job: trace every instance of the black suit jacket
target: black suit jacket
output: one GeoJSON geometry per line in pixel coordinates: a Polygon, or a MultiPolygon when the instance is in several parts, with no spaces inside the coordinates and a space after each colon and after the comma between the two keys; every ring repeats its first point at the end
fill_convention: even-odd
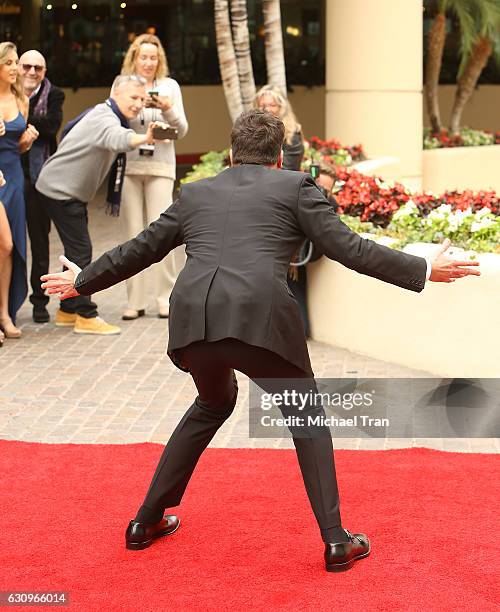
{"type": "MultiPolygon", "coordinates": [[[[48,95],[47,102],[47,113],[43,116],[34,116],[34,109],[46,84],[44,79],[37,94],[29,99],[29,110],[28,123],[33,125],[39,131],[38,143],[45,144],[47,148],[47,158],[55,152],[57,148],[57,141],[56,137],[61,125],[63,117],[63,105],[65,98],[64,92],[59,88],[51,84],[51,89],[48,95]]],[[[25,177],[29,178],[29,152],[25,152],[22,156],[22,163],[25,177]]]]}
{"type": "Polygon", "coordinates": [[[425,259],[389,249],[362,238],[343,224],[308,173],[272,169],[260,165],[246,164],[229,168],[215,177],[185,185],[178,200],[137,237],[109,251],[85,268],[77,277],[75,287],[82,294],[87,295],[106,288],[133,275],[164,258],[169,251],[182,243],[186,244],[187,262],[173,289],[170,306],[168,353],[177,365],[175,350],[196,341],[234,338],[275,352],[302,369],[309,371],[310,363],[298,306],[288,287],[286,279],[290,258],[305,237],[311,239],[325,255],[356,271],[413,291],[421,291],[425,285],[426,265],[425,259]]]}

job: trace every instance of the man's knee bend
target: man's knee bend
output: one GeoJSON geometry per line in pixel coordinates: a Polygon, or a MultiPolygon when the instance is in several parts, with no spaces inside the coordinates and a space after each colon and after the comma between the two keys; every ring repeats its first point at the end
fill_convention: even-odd
{"type": "Polygon", "coordinates": [[[230,417],[235,407],[237,399],[237,385],[233,391],[232,395],[223,395],[216,397],[211,397],[210,399],[202,398],[199,395],[196,399],[196,404],[207,414],[217,419],[222,419],[224,420],[230,417]]]}

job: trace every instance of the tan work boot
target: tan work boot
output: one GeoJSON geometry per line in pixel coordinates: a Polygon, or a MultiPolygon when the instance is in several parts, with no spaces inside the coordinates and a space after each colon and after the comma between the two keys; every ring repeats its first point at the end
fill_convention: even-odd
{"type": "Polygon", "coordinates": [[[74,327],[74,333],[85,334],[112,335],[121,333],[121,329],[117,326],[106,323],[101,317],[85,318],[79,315],[76,315],[76,319],[74,327]]]}
{"type": "Polygon", "coordinates": [[[55,322],[55,326],[66,327],[74,327],[77,317],[76,313],[69,313],[62,310],[58,309],[56,313],[55,322]]]}

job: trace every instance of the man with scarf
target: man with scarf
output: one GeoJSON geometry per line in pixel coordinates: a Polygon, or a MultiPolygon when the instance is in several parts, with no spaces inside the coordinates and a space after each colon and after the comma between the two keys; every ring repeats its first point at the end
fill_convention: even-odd
{"type": "Polygon", "coordinates": [[[65,95],[62,90],[52,84],[46,76],[46,62],[44,56],[36,50],[26,51],[20,58],[18,67],[22,80],[25,94],[29,97],[29,112],[28,123],[34,126],[39,133],[39,137],[33,144],[30,150],[22,156],[22,161],[25,179],[25,195],[28,233],[30,238],[32,258],[30,282],[32,289],[30,300],[33,306],[33,320],[37,323],[46,323],[50,318],[46,306],[49,300],[41,288],[40,276],[47,273],[49,268],[49,243],[50,219],[38,200],[34,186],[43,164],[57,149],[56,135],[61,125],[63,112],[62,111],[65,95]]]}
{"type": "MultiPolygon", "coordinates": [[[[122,75],[115,79],[109,99],[82,114],[66,126],[58,149],[47,161],[40,172],[36,185],[38,196],[46,212],[55,225],[63,244],[66,257],[83,268],[92,261],[92,246],[88,230],[87,204],[95,197],[100,186],[107,180],[107,192],[108,212],[118,216],[126,157],[125,153],[144,144],[153,144],[153,128],[160,124],[151,123],[146,134],[136,134],[129,126],[128,121],[137,116],[143,107],[146,98],[145,81],[139,77],[122,75]]],[[[79,296],[61,303],[56,315],[56,326],[72,327],[75,333],[109,335],[120,333],[120,328],[109,324],[99,317],[96,305],[89,296],[79,296]]]]}

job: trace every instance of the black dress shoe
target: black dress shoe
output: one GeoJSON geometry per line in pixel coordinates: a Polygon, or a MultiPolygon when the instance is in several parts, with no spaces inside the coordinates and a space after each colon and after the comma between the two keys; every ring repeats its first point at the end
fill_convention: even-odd
{"type": "Polygon", "coordinates": [[[50,321],[50,316],[48,311],[45,306],[34,306],[33,311],[32,318],[35,323],[45,323],[50,321]]]}
{"type": "Polygon", "coordinates": [[[125,534],[126,544],[126,548],[132,550],[141,550],[150,546],[154,540],[165,535],[169,535],[175,532],[180,527],[180,521],[178,517],[174,515],[166,515],[162,520],[157,523],[147,523],[131,520],[125,534]]]}
{"type": "Polygon", "coordinates": [[[344,571],[350,569],[356,560],[361,559],[368,556],[370,552],[370,545],[368,537],[364,534],[352,534],[348,531],[344,529],[349,539],[349,542],[331,543],[325,543],[325,565],[327,571],[336,572],[344,571]]]}

